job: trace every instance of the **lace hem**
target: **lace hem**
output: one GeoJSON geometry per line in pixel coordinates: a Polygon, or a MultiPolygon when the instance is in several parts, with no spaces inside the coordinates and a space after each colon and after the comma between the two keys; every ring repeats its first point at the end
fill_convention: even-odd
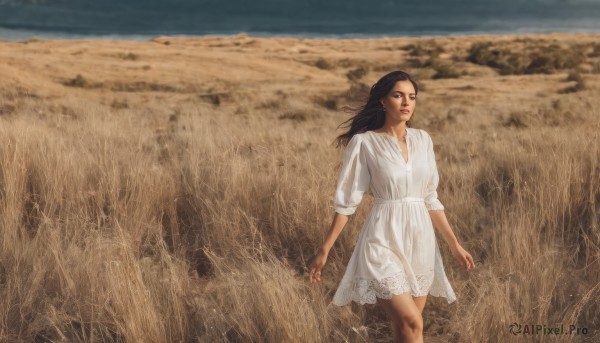
{"type": "Polygon", "coordinates": [[[378,280],[377,279],[355,278],[353,282],[348,285],[344,285],[336,293],[332,302],[338,306],[343,306],[353,301],[362,304],[376,304],[376,298],[391,299],[393,295],[397,295],[409,292],[416,297],[431,294],[435,296],[443,296],[438,294],[446,294],[440,292],[436,289],[432,288],[433,280],[433,275],[416,275],[417,284],[417,288],[413,290],[404,273],[400,273],[395,275],[378,280]]]}

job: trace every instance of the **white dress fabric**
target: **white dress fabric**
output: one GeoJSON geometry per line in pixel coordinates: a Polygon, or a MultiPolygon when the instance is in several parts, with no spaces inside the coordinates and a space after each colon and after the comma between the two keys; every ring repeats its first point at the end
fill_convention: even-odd
{"type": "Polygon", "coordinates": [[[426,131],[414,128],[407,128],[408,161],[404,160],[401,148],[396,138],[387,134],[368,131],[354,135],[347,144],[335,194],[335,209],[337,213],[352,215],[367,191],[374,196],[373,206],[367,216],[358,240],[343,277],[332,300],[333,305],[344,306],[351,302],[375,304],[377,298],[389,299],[394,295],[409,292],[414,296],[430,295],[446,298],[449,304],[457,299],[445,273],[432,222],[428,211],[445,209],[436,194],[439,179],[431,137],[426,131]]]}

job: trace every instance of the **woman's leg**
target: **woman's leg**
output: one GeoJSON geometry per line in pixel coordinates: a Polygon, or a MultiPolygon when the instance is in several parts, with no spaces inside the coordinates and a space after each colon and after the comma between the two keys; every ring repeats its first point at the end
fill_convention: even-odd
{"type": "Polygon", "coordinates": [[[385,311],[391,319],[395,342],[400,343],[400,342],[421,343],[423,342],[423,336],[422,332],[423,328],[423,322],[420,309],[417,306],[410,293],[407,292],[401,295],[393,295],[391,299],[383,299],[377,298],[377,302],[381,304],[385,311]]]}
{"type": "Polygon", "coordinates": [[[415,297],[412,298],[419,309],[421,313],[422,313],[426,303],[427,295],[423,296],[415,297]]]}

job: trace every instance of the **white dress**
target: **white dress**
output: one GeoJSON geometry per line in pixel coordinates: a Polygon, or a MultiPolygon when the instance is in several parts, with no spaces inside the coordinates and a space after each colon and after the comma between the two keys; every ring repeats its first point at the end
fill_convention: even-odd
{"type": "Polygon", "coordinates": [[[438,174],[431,137],[425,130],[407,127],[408,162],[404,160],[400,146],[396,138],[387,134],[370,131],[353,135],[345,148],[344,158],[335,193],[335,211],[350,216],[362,200],[364,192],[370,192],[374,198],[374,204],[367,216],[358,240],[343,277],[332,300],[333,305],[343,306],[353,301],[362,304],[376,304],[376,297],[390,299],[393,295],[409,292],[414,296],[430,295],[447,298],[448,303],[455,302],[456,296],[445,273],[433,226],[428,210],[443,210],[445,206],[437,199],[438,174]]]}

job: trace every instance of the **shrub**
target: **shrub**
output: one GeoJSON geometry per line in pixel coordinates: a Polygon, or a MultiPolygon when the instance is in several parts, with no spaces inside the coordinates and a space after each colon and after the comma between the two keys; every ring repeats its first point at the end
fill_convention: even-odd
{"type": "Polygon", "coordinates": [[[10,104],[0,104],[0,116],[7,115],[14,113],[15,109],[16,109],[14,105],[10,104]]]}
{"type": "Polygon", "coordinates": [[[432,58],[438,57],[439,55],[445,51],[443,47],[436,42],[432,40],[427,42],[421,42],[407,45],[402,49],[409,50],[409,55],[414,56],[428,56],[432,58]]]}
{"type": "Polygon", "coordinates": [[[502,125],[506,127],[525,128],[529,126],[529,121],[526,113],[515,112],[511,112],[508,116],[502,123],[502,125]]]}
{"type": "Polygon", "coordinates": [[[467,57],[467,61],[475,64],[484,65],[488,65],[492,62],[497,58],[497,53],[495,54],[496,51],[492,52],[490,48],[493,44],[490,42],[479,42],[472,44],[469,50],[469,53],[467,57]]]}
{"type": "Polygon", "coordinates": [[[364,66],[359,67],[351,70],[346,74],[347,78],[351,81],[357,81],[359,80],[367,74],[368,70],[368,68],[364,66]]]}
{"type": "Polygon", "coordinates": [[[484,65],[497,69],[501,75],[520,74],[530,74],[541,73],[548,74],[553,73],[559,70],[574,68],[586,60],[580,46],[573,46],[565,48],[555,44],[548,46],[526,46],[522,52],[514,52],[506,48],[502,48],[494,47],[491,42],[479,42],[473,44],[469,50],[467,61],[475,64],[484,65]]]}
{"type": "Polygon", "coordinates": [[[348,68],[356,65],[356,62],[353,61],[347,58],[343,58],[338,61],[338,65],[343,68],[348,68]]]}
{"type": "Polygon", "coordinates": [[[570,81],[581,82],[583,81],[583,77],[581,75],[578,71],[573,71],[569,73],[565,81],[570,81]]]}
{"type": "Polygon", "coordinates": [[[501,63],[497,65],[498,68],[501,75],[515,75],[524,74],[527,67],[531,62],[528,57],[520,54],[513,54],[508,57],[505,63],[501,63]]]}
{"type": "Polygon", "coordinates": [[[212,104],[212,105],[219,106],[221,103],[221,95],[219,94],[202,94],[198,95],[198,98],[202,100],[212,104]]]}
{"type": "Polygon", "coordinates": [[[575,85],[566,88],[559,91],[559,93],[572,93],[587,89],[587,84],[584,79],[581,75],[577,73],[573,73],[571,76],[571,73],[567,79],[571,78],[575,78],[574,79],[569,81],[576,81],[575,85]]]}
{"type": "Polygon", "coordinates": [[[416,58],[410,58],[406,60],[406,63],[409,67],[414,68],[421,68],[426,67],[429,62],[429,60],[425,61],[422,60],[424,59],[416,58]]]}
{"type": "Polygon", "coordinates": [[[316,102],[318,103],[322,106],[330,110],[337,110],[338,108],[338,104],[336,99],[334,98],[327,98],[325,99],[320,99],[316,102]]]}
{"type": "Polygon", "coordinates": [[[127,99],[120,100],[114,99],[111,104],[111,108],[116,109],[124,109],[129,108],[129,104],[127,100],[127,99]]]}
{"type": "Polygon", "coordinates": [[[291,111],[293,112],[288,112],[281,114],[278,118],[278,119],[283,120],[304,121],[308,120],[307,119],[307,117],[305,113],[297,111],[291,111]]]}
{"type": "Polygon", "coordinates": [[[124,60],[128,60],[135,61],[139,59],[139,55],[130,52],[128,53],[122,53],[118,54],[118,57],[124,60]]]}
{"type": "Polygon", "coordinates": [[[460,77],[461,73],[458,69],[456,69],[452,63],[438,60],[434,60],[431,64],[432,68],[437,72],[430,78],[434,79],[451,78],[456,78],[460,77]]]}
{"type": "Polygon", "coordinates": [[[154,83],[142,81],[138,81],[136,82],[127,83],[125,82],[115,82],[111,85],[110,89],[114,91],[131,92],[156,91],[165,92],[177,92],[178,89],[170,85],[154,83]]]}
{"type": "Polygon", "coordinates": [[[573,68],[584,61],[584,54],[582,50],[581,46],[575,46],[563,48],[563,47],[554,44],[547,47],[541,47],[541,53],[551,57],[553,64],[554,69],[564,69],[573,68]]]}
{"type": "Polygon", "coordinates": [[[78,75],[74,78],[70,80],[63,82],[64,85],[72,87],[87,88],[97,88],[102,86],[102,84],[93,82],[87,79],[80,74],[76,74],[78,75]]]}
{"type": "Polygon", "coordinates": [[[367,99],[371,88],[367,85],[361,82],[357,82],[359,83],[353,83],[347,92],[345,96],[347,100],[362,99],[367,99]]]}
{"type": "Polygon", "coordinates": [[[333,65],[322,57],[321,57],[315,62],[315,66],[320,69],[327,70],[332,69],[333,67],[333,65]]]}
{"type": "Polygon", "coordinates": [[[550,74],[554,70],[553,66],[553,62],[550,56],[544,55],[536,56],[525,69],[528,74],[539,73],[550,74]]]}
{"type": "Polygon", "coordinates": [[[600,43],[597,43],[593,45],[593,51],[587,56],[592,57],[600,57],[600,43]]]}
{"type": "Polygon", "coordinates": [[[584,61],[583,57],[577,49],[567,49],[549,48],[542,52],[534,54],[534,56],[529,66],[525,70],[526,74],[541,73],[549,74],[559,70],[574,68],[584,61]]]}

